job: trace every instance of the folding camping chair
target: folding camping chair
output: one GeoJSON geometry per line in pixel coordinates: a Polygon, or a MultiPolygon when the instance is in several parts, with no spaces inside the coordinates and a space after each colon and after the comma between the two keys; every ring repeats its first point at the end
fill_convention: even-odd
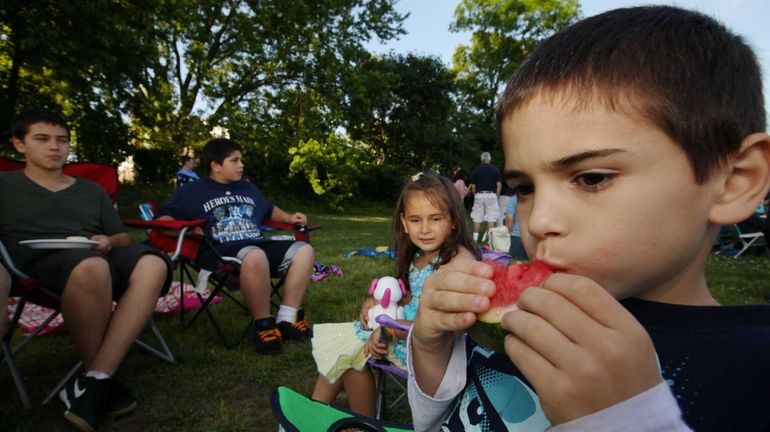
{"type": "Polygon", "coordinates": [[[279,424],[279,432],[333,432],[354,430],[359,431],[386,432],[410,432],[414,430],[411,425],[394,422],[388,422],[359,415],[345,410],[339,409],[328,404],[310,399],[287,387],[279,387],[271,390],[271,406],[274,416],[279,424]]]}
{"type": "MultiPolygon", "coordinates": [[[[208,242],[213,251],[215,249],[208,238],[191,233],[194,228],[205,226],[206,221],[201,219],[192,221],[178,220],[124,220],[124,224],[131,227],[151,230],[148,241],[152,246],[170,254],[170,258],[178,267],[180,287],[184,287],[186,281],[195,286],[196,280],[192,274],[202,269],[196,262],[198,250],[203,242],[208,242]],[[169,231],[174,232],[176,235],[169,235],[169,231]]],[[[220,265],[210,276],[210,281],[214,282],[214,287],[205,299],[200,291],[196,291],[201,307],[185,325],[189,328],[201,314],[205,314],[213,326],[219,338],[228,349],[236,348],[249,332],[253,323],[251,319],[242,332],[230,341],[209,306],[218,295],[229,299],[248,314],[248,307],[230,292],[239,289],[239,280],[240,262],[237,258],[220,256],[220,265]]],[[[310,242],[310,232],[319,229],[320,225],[299,226],[268,220],[264,224],[271,229],[291,232],[294,240],[310,242]]],[[[283,285],[285,275],[271,276],[271,284],[272,288],[271,303],[276,309],[280,303],[280,289],[283,285]],[[277,302],[272,298],[278,298],[277,302]]],[[[180,318],[184,322],[184,290],[180,288],[180,318]]]]}
{"type": "MultiPolygon", "coordinates": [[[[376,398],[375,415],[378,420],[388,416],[393,409],[407,397],[407,371],[398,367],[383,359],[370,359],[368,363],[375,375],[376,389],[376,398]],[[393,385],[397,393],[390,402],[388,402],[390,385],[393,385]]],[[[384,314],[376,317],[375,320],[383,327],[408,332],[411,326],[403,325],[384,314]]]]}
{"type": "MultiPolygon", "coordinates": [[[[17,354],[54,319],[59,315],[60,299],[58,295],[46,289],[35,279],[31,278],[15,266],[4,245],[0,242],[0,257],[12,276],[12,284],[10,297],[18,297],[16,309],[2,342],[3,362],[7,363],[21,399],[25,407],[29,408],[31,404],[22,377],[15,360],[17,354]],[[30,303],[38,304],[54,311],[26,338],[15,346],[11,345],[13,335],[26,305],[30,303]]],[[[116,201],[119,182],[116,169],[110,166],[96,163],[73,163],[64,166],[64,173],[71,176],[83,178],[98,183],[108,194],[113,202],[116,201]]],[[[170,363],[176,363],[176,359],[164,339],[153,319],[151,317],[147,325],[156,337],[159,349],[137,338],[136,344],[151,353],[170,363]]],[[[79,361],[53,389],[42,402],[44,404],[51,400],[82,367],[82,361],[79,361]]],[[[0,157],[0,171],[24,169],[25,163],[0,157]]]]}
{"type": "Polygon", "coordinates": [[[738,258],[747,251],[753,249],[759,249],[764,255],[768,255],[767,243],[764,234],[760,231],[747,233],[742,232],[737,224],[721,226],[716,242],[717,254],[734,258],[738,258]]]}

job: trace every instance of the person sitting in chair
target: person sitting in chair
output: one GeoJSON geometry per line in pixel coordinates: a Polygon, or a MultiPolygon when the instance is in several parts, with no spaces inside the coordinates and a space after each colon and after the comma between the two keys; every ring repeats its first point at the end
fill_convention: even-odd
{"type": "Polygon", "coordinates": [[[84,364],[86,372],[72,381],[61,391],[60,396],[66,407],[65,418],[82,431],[96,430],[105,415],[119,415],[133,410],[138,404],[126,388],[113,377],[122,360],[151,317],[158,298],[170,285],[171,266],[165,255],[145,245],[133,244],[110,199],[100,186],[89,181],[64,175],[63,168],[70,151],[70,130],[64,119],[58,114],[44,110],[28,110],[16,115],[12,127],[12,144],[18,152],[24,155],[26,165],[23,170],[0,173],[0,239],[7,249],[15,267],[40,281],[41,285],[61,296],[61,311],[72,339],[84,364]],[[90,249],[33,249],[18,243],[23,240],[56,238],[63,239],[73,235],[96,242],[90,249]],[[113,312],[113,300],[118,301],[113,312]]]}
{"type": "Polygon", "coordinates": [[[195,166],[195,162],[193,158],[189,156],[182,156],[182,164],[181,168],[177,171],[176,178],[176,187],[178,188],[188,183],[195,181],[199,179],[198,175],[193,169],[195,166]]]}
{"type": "Polygon", "coordinates": [[[240,288],[254,322],[251,335],[256,351],[261,354],[276,354],[282,351],[282,341],[302,341],[310,339],[312,332],[308,321],[300,307],[311,277],[315,256],[312,246],[302,241],[284,240],[272,240],[264,237],[260,227],[262,222],[270,219],[285,223],[305,225],[308,219],[301,213],[289,214],[267,200],[255,185],[243,179],[243,159],[240,145],[230,139],[218,138],[207,142],[202,151],[202,162],[211,168],[211,176],[188,184],[176,192],[156,213],[156,220],[193,219],[208,219],[204,234],[216,250],[205,241],[196,259],[203,269],[213,271],[220,263],[220,256],[236,257],[242,261],[239,278],[240,288]],[[275,318],[270,313],[271,275],[285,274],[283,299],[275,318]]]}

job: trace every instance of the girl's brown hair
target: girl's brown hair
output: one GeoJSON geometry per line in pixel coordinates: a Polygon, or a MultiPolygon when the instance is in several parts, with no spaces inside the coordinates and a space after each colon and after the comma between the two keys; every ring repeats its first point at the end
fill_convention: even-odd
{"type": "Polygon", "coordinates": [[[481,258],[478,247],[473,241],[466,221],[465,210],[460,196],[452,184],[447,178],[437,175],[420,173],[416,176],[414,180],[405,185],[397,201],[393,218],[396,255],[396,264],[398,277],[407,282],[410,265],[419,249],[416,245],[412,243],[401,222],[401,217],[408,201],[413,194],[421,192],[437,207],[446,211],[451,219],[453,229],[439,250],[439,262],[437,268],[443,263],[449,262],[457,253],[459,247],[464,247],[473,253],[477,259],[481,258]]]}

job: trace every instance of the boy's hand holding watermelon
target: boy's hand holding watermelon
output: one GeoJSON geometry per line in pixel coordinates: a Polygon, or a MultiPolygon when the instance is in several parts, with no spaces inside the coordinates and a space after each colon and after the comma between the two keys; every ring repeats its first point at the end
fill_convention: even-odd
{"type": "Polygon", "coordinates": [[[542,284],[541,288],[527,289],[511,282],[505,289],[519,289],[517,308],[502,316],[501,327],[510,333],[505,338],[505,352],[532,384],[539,396],[544,411],[554,425],[589,414],[638,394],[654,386],[661,380],[652,343],[646,331],[606,290],[595,282],[582,276],[560,273],[550,275],[538,264],[531,265],[537,274],[527,274],[524,268],[512,268],[465,260],[453,260],[452,265],[435,274],[425,282],[419,311],[412,333],[413,362],[419,387],[428,395],[437,389],[448,363],[454,333],[469,329],[477,321],[477,314],[488,315],[497,295],[493,281],[501,282],[503,276],[513,275],[525,284],[542,284]]]}
{"type": "Polygon", "coordinates": [[[447,264],[442,266],[426,280],[420,300],[420,306],[411,333],[411,342],[414,368],[420,372],[417,376],[419,387],[428,394],[434,394],[443,377],[453,345],[452,341],[455,333],[467,331],[476,321],[476,314],[489,310],[489,297],[495,293],[495,286],[491,279],[493,271],[490,266],[477,261],[468,253],[464,258],[456,257],[447,264]]]}

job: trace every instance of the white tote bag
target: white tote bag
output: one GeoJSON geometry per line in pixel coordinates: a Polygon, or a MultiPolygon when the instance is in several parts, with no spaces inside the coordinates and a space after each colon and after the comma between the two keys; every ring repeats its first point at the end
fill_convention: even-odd
{"type": "Polygon", "coordinates": [[[510,234],[505,226],[497,226],[488,230],[485,236],[487,241],[491,248],[497,251],[508,253],[510,246],[510,234]]]}

